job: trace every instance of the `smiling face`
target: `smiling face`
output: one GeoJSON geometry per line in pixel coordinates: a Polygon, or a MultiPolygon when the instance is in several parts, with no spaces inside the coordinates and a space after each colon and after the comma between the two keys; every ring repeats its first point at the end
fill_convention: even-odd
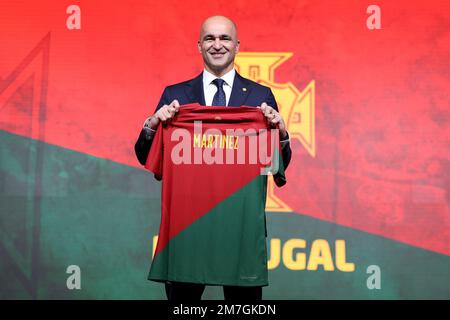
{"type": "Polygon", "coordinates": [[[215,16],[209,18],[203,23],[200,34],[198,45],[199,52],[202,54],[206,70],[214,74],[219,77],[225,74],[229,71],[233,69],[235,56],[238,52],[239,48],[239,40],[237,40],[237,30],[234,23],[226,17],[219,16],[215,16]]]}

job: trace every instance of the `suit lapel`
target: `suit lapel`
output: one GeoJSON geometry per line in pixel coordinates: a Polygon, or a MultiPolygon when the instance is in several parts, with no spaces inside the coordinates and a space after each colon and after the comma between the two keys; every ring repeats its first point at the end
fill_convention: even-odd
{"type": "Polygon", "coordinates": [[[203,106],[205,105],[204,91],[203,88],[203,76],[202,78],[203,73],[200,73],[200,75],[188,82],[185,90],[187,95],[192,102],[196,102],[203,106]]]}
{"type": "Polygon", "coordinates": [[[228,106],[243,106],[251,89],[247,84],[247,83],[246,79],[241,76],[236,72],[231,93],[231,96],[229,101],[228,106]]]}

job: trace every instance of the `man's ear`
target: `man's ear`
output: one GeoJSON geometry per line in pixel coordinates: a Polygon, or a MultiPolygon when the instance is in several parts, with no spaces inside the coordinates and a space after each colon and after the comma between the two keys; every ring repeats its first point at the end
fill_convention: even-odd
{"type": "Polygon", "coordinates": [[[197,45],[198,43],[198,50],[200,54],[201,52],[201,43],[199,39],[197,45]]]}
{"type": "Polygon", "coordinates": [[[237,54],[239,52],[240,42],[241,41],[237,40],[237,45],[236,43],[235,50],[237,54]]]}

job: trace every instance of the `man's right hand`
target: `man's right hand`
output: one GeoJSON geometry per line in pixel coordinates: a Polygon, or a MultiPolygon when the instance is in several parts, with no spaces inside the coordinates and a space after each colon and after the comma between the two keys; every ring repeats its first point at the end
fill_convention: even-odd
{"type": "Polygon", "coordinates": [[[178,111],[180,107],[180,105],[178,101],[177,100],[173,100],[169,105],[164,105],[159,109],[155,113],[154,115],[147,120],[148,126],[155,131],[160,122],[165,122],[173,118],[174,116],[178,111]]]}

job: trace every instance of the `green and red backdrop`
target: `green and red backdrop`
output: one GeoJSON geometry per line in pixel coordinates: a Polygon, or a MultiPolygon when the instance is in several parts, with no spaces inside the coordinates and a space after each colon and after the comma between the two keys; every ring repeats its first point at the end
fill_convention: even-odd
{"type": "MultiPolygon", "coordinates": [[[[267,208],[270,286],[264,289],[264,299],[450,299],[450,214],[449,205],[450,167],[449,163],[450,1],[423,1],[167,1],[4,1],[0,2],[0,297],[34,299],[165,299],[162,284],[146,281],[160,221],[160,184],[138,164],[133,148],[145,118],[152,114],[165,86],[197,76],[203,68],[197,45],[200,23],[208,16],[218,14],[229,16],[238,24],[241,47],[236,63],[239,73],[272,87],[291,133],[293,157],[287,172],[288,184],[280,189],[270,187],[267,208]],[[68,289],[68,267],[76,264],[81,270],[81,289],[68,289]]],[[[221,287],[208,287],[203,298],[222,299],[221,287]]]]}

